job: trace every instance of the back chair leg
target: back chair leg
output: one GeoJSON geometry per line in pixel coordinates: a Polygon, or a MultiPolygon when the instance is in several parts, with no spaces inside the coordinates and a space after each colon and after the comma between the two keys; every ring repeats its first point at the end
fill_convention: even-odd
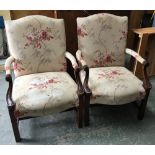
{"type": "Polygon", "coordinates": [[[141,102],[141,104],[139,108],[138,117],[139,120],[143,120],[144,116],[147,103],[150,91],[150,89],[146,91],[146,96],[145,97],[141,102]]]}
{"type": "Polygon", "coordinates": [[[10,117],[13,130],[16,142],[20,142],[21,140],[18,126],[18,120],[15,118],[14,113],[14,107],[10,106],[12,107],[8,107],[10,117]]]}

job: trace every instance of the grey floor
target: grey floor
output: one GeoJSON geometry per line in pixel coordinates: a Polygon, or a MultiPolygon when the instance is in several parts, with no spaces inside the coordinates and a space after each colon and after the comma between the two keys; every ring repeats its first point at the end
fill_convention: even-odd
{"type": "Polygon", "coordinates": [[[75,112],[71,111],[55,115],[21,121],[19,125],[20,125],[20,131],[22,139],[22,142],[18,143],[15,142],[11,125],[6,105],[5,97],[7,86],[7,84],[4,79],[4,73],[0,73],[0,144],[155,144],[155,91],[155,78],[151,78],[151,82],[153,86],[149,99],[145,117],[143,121],[137,121],[137,109],[135,105],[131,104],[120,106],[114,107],[110,106],[96,107],[91,108],[90,126],[82,129],[78,129],[75,122],[75,112]]]}

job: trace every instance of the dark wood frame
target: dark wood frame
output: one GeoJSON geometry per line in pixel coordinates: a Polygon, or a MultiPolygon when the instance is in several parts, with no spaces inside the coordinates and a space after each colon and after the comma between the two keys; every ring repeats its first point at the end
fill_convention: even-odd
{"type": "MultiPolygon", "coordinates": [[[[143,86],[145,90],[146,94],[144,99],[140,101],[142,102],[141,103],[139,107],[137,108],[139,109],[137,117],[140,121],[141,120],[144,118],[144,115],[148,99],[150,91],[152,87],[151,82],[150,84],[149,78],[147,73],[147,69],[149,65],[149,64],[146,60],[145,63],[140,65],[143,65],[143,86]]],[[[86,72],[86,76],[85,77],[83,86],[85,93],[85,109],[84,122],[85,126],[88,126],[89,124],[89,114],[90,100],[92,93],[88,85],[89,75],[89,67],[86,65],[81,68],[82,69],[86,72]]]]}
{"type": "MultiPolygon", "coordinates": [[[[19,129],[18,124],[19,126],[19,121],[21,120],[33,118],[35,117],[30,117],[16,118],[14,114],[15,109],[16,105],[13,100],[12,97],[12,93],[13,83],[12,78],[10,74],[7,74],[5,78],[6,80],[9,84],[9,85],[6,96],[7,105],[12,126],[14,135],[15,137],[16,142],[20,142],[21,140],[19,129]]],[[[83,116],[84,111],[83,113],[84,106],[83,108],[84,103],[83,105],[84,99],[84,92],[82,84],[80,78],[79,74],[80,70],[80,68],[78,67],[74,69],[74,73],[76,81],[78,88],[77,92],[79,99],[79,107],[72,108],[64,111],[63,112],[71,110],[75,110],[77,114],[77,123],[79,128],[82,128],[83,126],[83,121],[84,115],[83,116]]]]}

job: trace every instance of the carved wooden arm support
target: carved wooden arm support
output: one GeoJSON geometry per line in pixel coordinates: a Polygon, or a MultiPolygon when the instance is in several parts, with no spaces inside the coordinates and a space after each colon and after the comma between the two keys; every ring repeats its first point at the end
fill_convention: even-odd
{"type": "Polygon", "coordinates": [[[149,64],[147,61],[143,66],[143,77],[144,77],[143,81],[143,85],[145,89],[145,90],[149,90],[153,87],[152,86],[149,79],[147,72],[147,68],[149,65],[149,64]]]}
{"type": "Polygon", "coordinates": [[[80,65],[81,69],[83,69],[84,70],[86,74],[85,73],[84,83],[83,84],[84,90],[87,94],[91,94],[92,93],[88,85],[89,77],[89,67],[87,66],[85,61],[82,56],[82,53],[79,49],[76,53],[76,57],[80,65]]]}
{"type": "Polygon", "coordinates": [[[66,58],[70,60],[71,63],[74,70],[75,77],[78,87],[78,94],[80,95],[84,94],[84,93],[81,80],[80,77],[80,69],[77,63],[75,58],[71,53],[67,52],[66,51],[65,56],[66,58]]]}
{"type": "Polygon", "coordinates": [[[6,78],[5,76],[6,81],[10,82],[9,83],[9,86],[7,92],[6,99],[8,107],[11,107],[15,105],[12,99],[12,90],[13,84],[11,74],[11,65],[14,61],[15,59],[11,56],[8,58],[7,59],[5,63],[5,64],[6,78]]]}
{"type": "Polygon", "coordinates": [[[86,73],[86,74],[83,85],[84,87],[84,89],[86,93],[91,95],[92,93],[88,85],[89,77],[89,67],[86,65],[85,65],[82,67],[83,69],[86,73]]]}
{"type": "Polygon", "coordinates": [[[136,52],[130,49],[126,49],[126,53],[132,56],[139,62],[143,65],[143,77],[144,77],[143,81],[143,85],[146,91],[147,90],[152,88],[150,81],[149,80],[149,78],[147,73],[147,69],[149,65],[149,63],[144,59],[136,52]]]}

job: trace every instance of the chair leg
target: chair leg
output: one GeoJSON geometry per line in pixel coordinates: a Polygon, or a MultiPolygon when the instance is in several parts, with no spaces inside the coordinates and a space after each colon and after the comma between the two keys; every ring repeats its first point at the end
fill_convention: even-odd
{"type": "Polygon", "coordinates": [[[77,112],[77,120],[78,128],[82,128],[83,126],[83,95],[80,95],[79,98],[79,106],[77,112]]]}
{"type": "Polygon", "coordinates": [[[82,128],[83,126],[83,120],[82,113],[82,109],[79,108],[77,112],[77,120],[78,128],[82,128]]]}
{"type": "Polygon", "coordinates": [[[84,116],[84,124],[85,126],[89,126],[89,112],[90,98],[91,94],[85,94],[85,103],[84,116]]]}
{"type": "Polygon", "coordinates": [[[146,94],[145,98],[141,101],[141,104],[139,108],[138,117],[139,120],[143,120],[144,116],[147,103],[150,91],[150,88],[146,93],[146,94]]]}
{"type": "Polygon", "coordinates": [[[10,117],[13,130],[16,142],[20,142],[21,140],[18,126],[18,120],[15,118],[14,113],[14,107],[12,106],[10,107],[8,107],[10,117]]]}

